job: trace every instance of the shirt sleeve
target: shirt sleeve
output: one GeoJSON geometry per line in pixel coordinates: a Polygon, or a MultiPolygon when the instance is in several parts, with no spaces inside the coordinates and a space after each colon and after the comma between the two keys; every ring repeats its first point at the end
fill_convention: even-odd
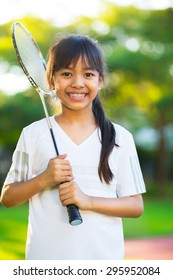
{"type": "Polygon", "coordinates": [[[24,131],[22,131],[12,158],[12,163],[9,171],[5,180],[4,185],[5,185],[16,182],[26,181],[28,178],[29,157],[29,152],[28,152],[25,138],[24,131]]]}
{"type": "Polygon", "coordinates": [[[145,185],[140,165],[133,137],[128,131],[125,136],[123,140],[123,144],[117,149],[120,149],[118,162],[117,173],[117,193],[118,197],[120,197],[138,194],[145,193],[146,191],[145,185]]]}

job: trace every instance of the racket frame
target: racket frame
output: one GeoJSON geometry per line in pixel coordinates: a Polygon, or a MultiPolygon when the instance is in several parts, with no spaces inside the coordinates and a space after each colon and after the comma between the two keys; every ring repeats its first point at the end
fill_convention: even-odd
{"type": "Polygon", "coordinates": [[[45,101],[45,96],[50,94],[51,90],[50,92],[46,92],[37,85],[32,77],[29,73],[22,60],[20,54],[18,50],[17,43],[15,37],[15,26],[18,25],[22,28],[34,45],[37,50],[39,56],[45,70],[46,72],[46,64],[44,59],[42,55],[38,45],[31,35],[28,31],[21,23],[15,22],[12,26],[12,38],[15,51],[19,62],[24,72],[32,86],[33,86],[38,93],[40,97],[43,107],[47,122],[51,135],[54,145],[57,156],[59,155],[58,149],[56,143],[52,127],[49,116],[47,108],[45,101]]]}

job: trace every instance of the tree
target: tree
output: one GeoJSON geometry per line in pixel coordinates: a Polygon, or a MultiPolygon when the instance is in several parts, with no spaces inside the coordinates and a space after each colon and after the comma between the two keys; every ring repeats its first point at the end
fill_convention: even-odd
{"type": "Polygon", "coordinates": [[[0,129],[1,132],[0,143],[1,146],[10,148],[10,150],[13,150],[15,146],[21,132],[22,128],[31,123],[44,117],[43,110],[41,105],[40,100],[37,94],[33,93],[33,90],[29,89],[26,93],[19,93],[13,96],[6,96],[1,93],[0,96],[1,103],[0,104],[0,112],[1,116],[0,129]]]}
{"type": "MultiPolygon", "coordinates": [[[[154,11],[139,10],[133,7],[121,8],[116,6],[108,1],[103,1],[105,4],[105,10],[96,18],[80,17],[72,24],[65,28],[61,29],[53,26],[50,22],[46,22],[36,18],[24,17],[22,21],[35,37],[45,57],[49,46],[55,33],[62,31],[69,32],[82,33],[91,35],[99,41],[104,52],[109,72],[108,86],[104,92],[102,92],[104,104],[108,114],[112,120],[124,125],[134,131],[140,130],[141,126],[147,126],[152,127],[157,130],[160,135],[158,145],[155,149],[157,151],[155,161],[157,165],[156,177],[159,182],[164,182],[168,177],[165,164],[168,151],[164,130],[167,126],[172,123],[172,114],[173,78],[173,44],[172,40],[173,36],[173,29],[170,28],[173,22],[173,9],[154,11]],[[36,24],[39,28],[35,29],[36,24]]],[[[1,61],[7,61],[9,66],[18,64],[11,42],[11,22],[1,27],[3,31],[0,41],[0,51],[1,61]]]]}

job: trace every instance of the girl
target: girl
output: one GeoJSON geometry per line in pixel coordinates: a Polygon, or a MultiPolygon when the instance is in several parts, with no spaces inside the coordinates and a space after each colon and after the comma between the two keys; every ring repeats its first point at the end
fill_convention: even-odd
{"type": "Polygon", "coordinates": [[[48,54],[47,77],[50,88],[56,92],[61,104],[61,113],[50,118],[59,150],[61,155],[55,157],[55,152],[45,118],[36,122],[23,129],[14,154],[11,168],[5,181],[1,197],[1,201],[4,206],[9,207],[21,204],[29,200],[29,220],[26,253],[26,259],[47,259],[76,260],[123,259],[124,249],[123,231],[121,217],[139,217],[143,211],[143,202],[141,194],[145,192],[145,188],[132,135],[125,129],[107,119],[99,99],[99,91],[104,84],[105,76],[105,67],[101,51],[96,42],[87,36],[69,35],[54,43],[48,54]],[[66,206],[74,203],[79,209],[83,218],[83,223],[78,226],[71,226],[68,222],[66,206]]]}

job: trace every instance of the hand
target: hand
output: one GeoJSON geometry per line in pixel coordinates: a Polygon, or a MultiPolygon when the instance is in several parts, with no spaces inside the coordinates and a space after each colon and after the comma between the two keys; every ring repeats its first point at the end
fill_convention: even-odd
{"type": "Polygon", "coordinates": [[[86,210],[89,208],[90,198],[89,196],[83,193],[75,181],[73,180],[74,181],[62,183],[59,187],[59,196],[63,206],[66,206],[72,204],[76,205],[80,210],[86,210]]]}
{"type": "Polygon", "coordinates": [[[44,185],[46,185],[46,187],[50,187],[60,183],[67,182],[73,180],[72,169],[69,161],[65,159],[67,156],[67,154],[63,154],[65,155],[60,155],[50,160],[46,169],[42,174],[42,175],[44,178],[44,185]]]}

